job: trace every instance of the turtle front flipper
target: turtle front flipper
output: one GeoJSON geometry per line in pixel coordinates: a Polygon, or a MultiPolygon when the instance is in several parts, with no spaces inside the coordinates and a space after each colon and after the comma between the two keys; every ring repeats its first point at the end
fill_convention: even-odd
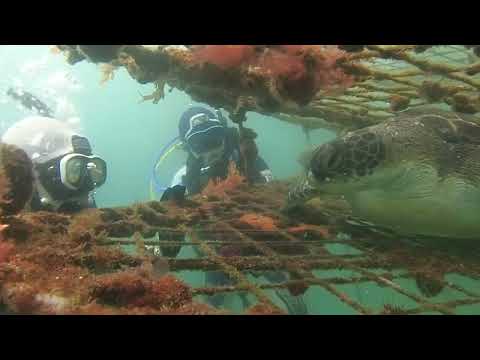
{"type": "Polygon", "coordinates": [[[317,190],[314,185],[315,183],[311,171],[308,171],[307,174],[303,175],[291,188],[288,194],[288,201],[289,205],[303,202],[307,201],[312,198],[317,194],[317,190]]]}

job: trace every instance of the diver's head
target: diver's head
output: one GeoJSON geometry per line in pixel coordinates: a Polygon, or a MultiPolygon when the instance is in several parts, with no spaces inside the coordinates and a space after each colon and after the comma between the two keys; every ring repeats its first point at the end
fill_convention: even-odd
{"type": "Polygon", "coordinates": [[[221,118],[209,110],[202,107],[191,107],[182,114],[179,125],[179,132],[180,138],[184,143],[188,151],[196,158],[202,161],[205,166],[212,166],[223,158],[225,153],[225,144],[226,132],[225,126],[221,118]]]}
{"type": "Polygon", "coordinates": [[[92,154],[92,150],[88,139],[76,133],[65,123],[51,118],[37,116],[33,116],[16,123],[6,131],[2,138],[3,143],[15,145],[25,151],[32,161],[34,166],[35,182],[35,189],[43,207],[55,210],[62,208],[68,203],[77,203],[83,207],[87,206],[90,193],[105,183],[107,170],[105,161],[99,157],[92,154]]]}

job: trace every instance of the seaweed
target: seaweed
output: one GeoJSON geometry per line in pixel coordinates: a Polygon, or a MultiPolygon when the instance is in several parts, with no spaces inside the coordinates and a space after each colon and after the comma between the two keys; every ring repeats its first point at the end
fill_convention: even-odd
{"type": "Polygon", "coordinates": [[[29,157],[23,150],[16,147],[17,146],[2,143],[0,146],[0,209],[3,215],[14,215],[21,211],[27,204],[30,200],[33,190],[33,165],[29,157]]]}
{"type": "Polygon", "coordinates": [[[260,303],[253,306],[246,310],[246,315],[286,315],[285,312],[280,309],[279,308],[260,303]]]}
{"type": "Polygon", "coordinates": [[[250,228],[255,230],[266,231],[277,231],[278,229],[275,223],[274,219],[270,218],[270,217],[257,214],[253,213],[247,213],[240,217],[238,221],[239,225],[246,225],[246,228],[250,228]]]}
{"type": "Polygon", "coordinates": [[[108,63],[103,63],[105,64],[100,64],[101,76],[100,84],[101,86],[105,86],[108,82],[114,79],[115,75],[115,70],[117,70],[117,67],[113,65],[108,63]]]}
{"type": "Polygon", "coordinates": [[[90,296],[100,302],[109,305],[120,307],[142,307],[165,308],[175,309],[192,301],[192,294],[189,287],[174,277],[169,275],[164,276],[157,280],[152,280],[142,277],[134,272],[123,272],[110,275],[99,276],[90,290],[90,296]]]}
{"type": "Polygon", "coordinates": [[[195,63],[202,64],[206,63],[215,65],[223,70],[226,70],[238,67],[245,63],[249,62],[255,54],[255,46],[251,45],[207,45],[203,46],[198,46],[193,48],[193,60],[195,63]]]}
{"type": "Polygon", "coordinates": [[[275,118],[312,129],[328,127],[347,129],[363,127],[384,121],[407,106],[415,107],[426,102],[449,104],[454,110],[466,113],[479,113],[477,94],[480,84],[475,76],[480,68],[477,60],[479,45],[467,45],[462,49],[457,46],[433,45],[204,45],[182,46],[152,45],[57,45],[58,49],[66,54],[68,62],[72,64],[85,59],[95,63],[107,63],[112,66],[125,67],[130,75],[140,84],[153,83],[156,87],[153,94],[141,97],[156,103],[165,96],[164,85],[187,92],[193,100],[224,108],[233,122],[243,122],[248,111],[271,115],[275,118]],[[380,101],[390,101],[390,109],[378,105],[380,101]],[[386,71],[383,60],[391,61],[392,67],[386,71]],[[450,52],[456,52],[462,56],[449,58],[450,52]],[[386,79],[391,85],[383,83],[386,79]]]}
{"type": "MultiPolygon", "coordinates": [[[[48,212],[22,213],[4,217],[0,243],[0,296],[8,311],[19,313],[56,314],[215,314],[220,312],[193,300],[198,295],[213,295],[228,292],[248,292],[256,297],[260,303],[245,312],[253,314],[276,314],[281,312],[270,301],[264,290],[288,290],[292,295],[299,296],[312,286],[319,286],[358,312],[367,314],[376,312],[340,291],[335,285],[374,282],[379,286],[388,288],[412,299],[418,304],[417,308],[409,309],[407,313],[417,313],[428,309],[448,314],[457,306],[478,301],[478,294],[448,283],[443,279],[446,273],[458,273],[476,278],[480,277],[480,267],[476,258],[471,253],[440,249],[437,240],[435,248],[397,236],[387,237],[383,234],[339,220],[332,222],[328,215],[316,216],[328,209],[342,212],[343,206],[329,203],[326,198],[303,210],[317,223],[311,223],[309,217],[293,219],[279,211],[285,205],[288,182],[275,181],[264,185],[247,186],[234,171],[233,179],[219,185],[223,196],[214,201],[201,194],[192,199],[192,206],[170,203],[147,202],[114,209],[90,209],[75,215],[56,214],[48,212]],[[177,278],[176,273],[185,270],[225,272],[233,281],[229,286],[203,287],[192,288],[177,278]],[[289,273],[288,279],[259,284],[250,282],[246,275],[251,272],[260,273],[265,271],[289,273]],[[469,295],[466,299],[439,304],[431,300],[445,285],[469,295]],[[313,270],[327,270],[340,269],[354,271],[356,275],[349,277],[315,277],[313,270]],[[333,243],[341,243],[357,250],[354,254],[331,254],[327,247],[333,243]],[[181,246],[193,246],[202,257],[175,258],[181,246]],[[400,287],[399,278],[416,279],[421,293],[400,287]],[[158,257],[160,250],[166,247],[174,248],[167,258],[158,257]],[[125,252],[125,245],[133,246],[136,252],[125,252]]],[[[384,312],[400,312],[387,306],[384,312]]]]}
{"type": "Polygon", "coordinates": [[[245,177],[241,175],[234,162],[230,162],[228,169],[228,174],[225,180],[219,179],[210,179],[206,187],[202,190],[201,195],[211,200],[214,199],[220,200],[229,198],[228,194],[237,189],[243,184],[245,184],[245,177]]]}
{"type": "Polygon", "coordinates": [[[15,245],[14,244],[10,242],[0,241],[0,264],[7,262],[12,255],[15,249],[15,245]]]}

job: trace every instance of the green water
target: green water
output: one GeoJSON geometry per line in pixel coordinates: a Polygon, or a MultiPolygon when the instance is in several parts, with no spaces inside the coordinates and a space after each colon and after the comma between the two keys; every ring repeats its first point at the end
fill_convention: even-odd
{"type": "MultiPolygon", "coordinates": [[[[182,112],[193,103],[189,96],[179,91],[166,92],[166,97],[157,104],[139,102],[141,95],[153,92],[153,85],[139,85],[122,69],[115,72],[115,78],[104,86],[100,85],[101,74],[99,68],[87,62],[82,62],[72,66],[67,64],[62,55],[51,53],[47,46],[4,46],[0,47],[0,105],[1,109],[0,133],[27,114],[3,95],[9,86],[21,85],[51,105],[59,98],[65,98],[74,108],[74,115],[79,117],[82,131],[91,141],[94,151],[107,161],[109,174],[106,184],[97,191],[96,198],[99,207],[119,206],[149,200],[149,182],[152,168],[162,146],[177,135],[177,124],[182,112]],[[61,81],[62,73],[67,73],[77,82],[61,81]],[[47,95],[48,88],[55,88],[58,93],[54,96],[47,95]]],[[[276,179],[282,179],[298,174],[301,169],[297,161],[297,156],[309,146],[302,128],[261,115],[249,113],[247,124],[259,134],[258,143],[260,153],[270,166],[276,179]]],[[[415,305],[410,298],[368,282],[360,285],[340,285],[335,287],[354,300],[367,306],[376,311],[380,311],[385,303],[400,305],[407,309],[415,305]]],[[[355,310],[321,287],[313,286],[303,296],[310,314],[356,314],[355,310]]],[[[178,152],[170,157],[161,168],[160,180],[168,185],[173,175],[185,159],[184,153],[178,152]]],[[[203,286],[204,274],[196,271],[179,272],[180,277],[194,286],[203,286]]],[[[323,129],[311,132],[311,143],[318,145],[333,138],[334,134],[323,129]]],[[[440,302],[462,298],[461,294],[452,289],[445,289],[434,300],[440,302]]],[[[479,283],[453,274],[452,280],[471,290],[480,289],[479,283]]],[[[227,296],[225,308],[240,312],[242,306],[237,295],[233,294],[227,296]]],[[[328,272],[316,271],[315,277],[347,277],[356,276],[352,272],[332,271],[328,272]]],[[[480,306],[467,305],[458,308],[458,314],[480,313],[480,306]]],[[[398,284],[419,295],[415,284],[410,280],[399,280],[398,284]]],[[[338,255],[357,253],[345,246],[337,246],[331,251],[338,255]]],[[[195,256],[191,247],[182,249],[180,257],[195,256]]],[[[284,307],[272,290],[267,292],[275,303],[284,307]]],[[[261,280],[249,278],[253,281],[261,280]]]]}

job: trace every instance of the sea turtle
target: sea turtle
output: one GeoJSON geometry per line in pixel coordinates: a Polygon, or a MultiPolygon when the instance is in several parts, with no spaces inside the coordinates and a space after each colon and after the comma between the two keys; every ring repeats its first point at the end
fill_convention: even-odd
{"type": "Polygon", "coordinates": [[[289,194],[290,201],[304,200],[323,194],[342,196],[352,206],[352,214],[369,222],[405,235],[420,235],[449,238],[480,239],[480,128],[472,116],[427,108],[406,111],[383,123],[351,132],[315,149],[311,154],[305,175],[289,194]]]}

